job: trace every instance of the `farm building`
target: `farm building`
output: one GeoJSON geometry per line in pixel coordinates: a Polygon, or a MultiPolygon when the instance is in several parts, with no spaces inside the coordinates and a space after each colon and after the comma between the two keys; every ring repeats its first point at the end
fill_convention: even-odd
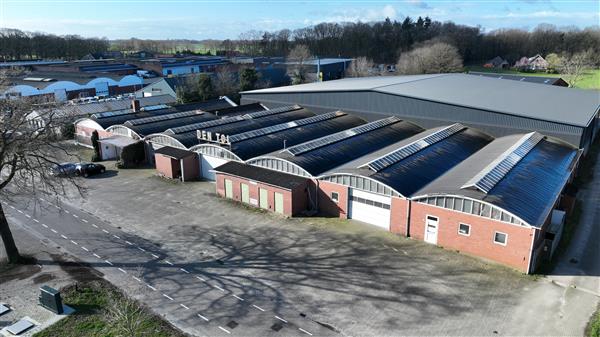
{"type": "Polygon", "coordinates": [[[597,131],[600,97],[596,92],[570,88],[515,81],[504,81],[493,78],[463,74],[434,74],[430,75],[390,76],[354,78],[242,92],[242,103],[261,102],[269,107],[293,104],[299,104],[318,113],[341,110],[356,114],[369,120],[374,120],[387,116],[394,115],[427,128],[431,128],[458,122],[497,137],[534,131],[564,140],[586,151],[597,131]]]}

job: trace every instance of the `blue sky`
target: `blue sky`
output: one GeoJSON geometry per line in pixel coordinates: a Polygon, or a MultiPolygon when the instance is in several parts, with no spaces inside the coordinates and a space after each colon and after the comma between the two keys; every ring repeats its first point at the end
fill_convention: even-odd
{"type": "Polygon", "coordinates": [[[487,31],[506,27],[530,29],[543,22],[560,26],[576,26],[582,28],[600,24],[600,0],[566,1],[536,0],[490,1],[411,0],[399,1],[335,1],[317,0],[293,1],[289,0],[275,1],[241,0],[209,1],[195,0],[0,0],[0,26],[32,31],[41,31],[59,34],[77,34],[85,36],[107,37],[111,39],[132,37],[164,39],[170,38],[207,39],[237,38],[240,33],[250,30],[271,31],[286,28],[295,29],[322,22],[375,21],[389,17],[400,21],[406,16],[416,17],[427,15],[436,20],[444,21],[451,20],[457,23],[472,25],[479,25],[487,31]]]}

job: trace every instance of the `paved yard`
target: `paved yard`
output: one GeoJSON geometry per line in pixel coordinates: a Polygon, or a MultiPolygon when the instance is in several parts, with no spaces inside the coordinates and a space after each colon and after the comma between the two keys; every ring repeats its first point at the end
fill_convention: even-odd
{"type": "Polygon", "coordinates": [[[79,205],[84,209],[121,227],[128,232],[137,234],[155,243],[188,263],[213,259],[223,262],[206,267],[205,271],[219,276],[227,287],[252,296],[260,295],[271,299],[274,306],[288,307],[345,335],[449,334],[454,335],[531,334],[581,334],[586,318],[572,317],[560,311],[572,303],[587,306],[598,300],[589,294],[525,276],[506,268],[422,243],[395,236],[370,226],[351,221],[316,218],[284,219],[244,207],[215,197],[214,184],[203,182],[180,184],[153,177],[154,170],[122,170],[115,174],[89,180],[88,198],[79,205]],[[546,327],[540,328],[539,321],[547,321],[546,327]]]}

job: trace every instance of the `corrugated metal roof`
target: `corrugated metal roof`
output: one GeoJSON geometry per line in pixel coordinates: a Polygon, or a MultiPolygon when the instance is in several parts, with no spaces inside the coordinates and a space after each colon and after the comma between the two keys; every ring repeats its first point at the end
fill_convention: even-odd
{"type": "MultiPolygon", "coordinates": [[[[136,125],[131,125],[129,121],[123,124],[128,127],[142,137],[155,133],[166,131],[167,129],[181,126],[191,124],[203,122],[219,118],[211,113],[203,112],[176,118],[174,118],[163,120],[147,123],[136,125]]],[[[161,115],[160,117],[170,115],[161,115]]],[[[180,115],[181,113],[175,113],[180,115]]]]}
{"type": "MultiPolygon", "coordinates": [[[[127,109],[131,109],[132,99],[126,98],[118,100],[109,100],[105,101],[73,105],[66,105],[60,108],[66,114],[72,116],[82,116],[97,113],[127,109]]],[[[175,103],[175,99],[169,95],[158,95],[154,96],[136,98],[140,101],[141,107],[163,104],[170,104],[175,103]]]]}
{"type": "MultiPolygon", "coordinates": [[[[284,149],[284,141],[286,146],[292,146],[321,137],[354,127],[366,123],[363,119],[352,115],[344,114],[340,114],[333,118],[319,121],[314,123],[298,126],[252,138],[232,143],[229,149],[243,160],[245,160],[268,153],[284,149]]],[[[300,122],[307,119],[301,119],[297,122],[300,122]]]]}
{"type": "Polygon", "coordinates": [[[258,167],[248,165],[234,161],[230,161],[214,169],[215,171],[232,175],[280,187],[291,190],[296,187],[307,183],[308,179],[297,176],[258,167]]]}
{"type": "Polygon", "coordinates": [[[252,103],[248,104],[240,105],[233,107],[222,108],[210,110],[210,111],[220,117],[230,117],[255,112],[267,110],[264,106],[259,103],[252,103]]]}
{"type": "Polygon", "coordinates": [[[495,140],[423,188],[413,193],[413,197],[428,195],[443,195],[447,194],[467,197],[488,202],[516,215],[534,227],[540,227],[551,210],[557,197],[567,181],[572,169],[573,160],[577,157],[578,150],[562,141],[546,138],[540,142],[522,159],[487,193],[472,188],[462,188],[466,183],[502,155],[523,137],[523,133],[499,138],[495,140]]]}
{"type": "Polygon", "coordinates": [[[459,106],[491,111],[506,114],[585,127],[592,121],[600,106],[600,96],[597,91],[585,90],[555,86],[544,86],[533,83],[514,81],[500,81],[494,78],[461,74],[437,74],[433,75],[389,76],[354,78],[250,91],[241,93],[245,95],[264,94],[354,91],[374,91],[386,94],[395,95],[459,106]]]}
{"type": "Polygon", "coordinates": [[[553,85],[560,81],[565,82],[559,77],[539,76],[535,76],[516,74],[495,73],[477,72],[468,72],[469,75],[489,77],[492,78],[510,80],[529,82],[533,83],[549,85],[553,85]]]}
{"type": "MultiPolygon", "coordinates": [[[[422,128],[412,123],[396,119],[393,123],[373,129],[367,132],[357,134],[354,136],[301,153],[294,156],[289,151],[274,153],[272,155],[283,159],[293,163],[301,167],[312,175],[317,176],[332,169],[352,160],[409,137],[423,131],[422,128]]],[[[363,126],[379,122],[375,121],[368,124],[363,124],[363,126]]]]}

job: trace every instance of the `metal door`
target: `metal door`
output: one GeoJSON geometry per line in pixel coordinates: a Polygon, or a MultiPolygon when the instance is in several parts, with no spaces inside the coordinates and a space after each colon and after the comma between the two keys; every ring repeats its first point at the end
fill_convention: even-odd
{"type": "Polygon", "coordinates": [[[265,189],[259,188],[259,204],[260,208],[266,209],[270,208],[268,206],[268,191],[265,189]]]}
{"type": "Polygon", "coordinates": [[[275,198],[275,212],[278,213],[282,214],[284,213],[283,200],[283,195],[284,194],[275,192],[274,194],[275,198]]]}
{"type": "Polygon", "coordinates": [[[231,180],[227,179],[225,179],[225,196],[228,198],[233,198],[233,185],[231,180]]]}
{"type": "Polygon", "coordinates": [[[241,183],[241,198],[242,202],[247,203],[249,203],[249,187],[247,184],[241,183]]]}
{"type": "Polygon", "coordinates": [[[433,244],[437,244],[437,239],[438,227],[439,223],[438,218],[431,216],[427,216],[426,220],[425,233],[425,242],[427,242],[433,244]]]}

